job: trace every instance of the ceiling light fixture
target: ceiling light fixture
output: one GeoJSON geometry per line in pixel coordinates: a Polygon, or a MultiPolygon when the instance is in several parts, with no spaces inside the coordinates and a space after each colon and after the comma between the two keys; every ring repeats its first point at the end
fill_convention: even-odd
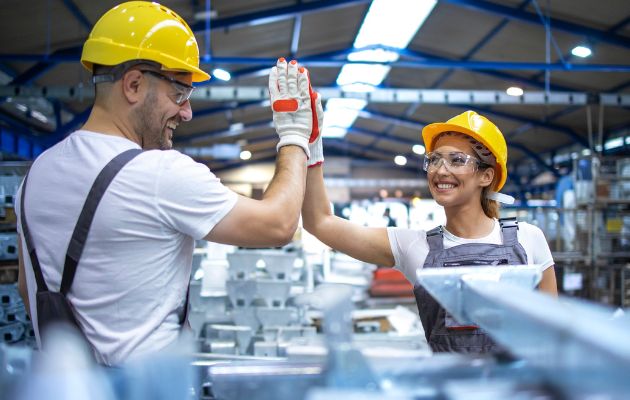
{"type": "Polygon", "coordinates": [[[524,92],[522,88],[513,86],[514,87],[509,87],[506,91],[507,94],[511,96],[516,96],[514,97],[522,96],[524,92]]]}
{"type": "Polygon", "coordinates": [[[412,150],[415,154],[422,155],[424,154],[426,150],[424,146],[419,144],[415,144],[417,145],[413,145],[412,150]]]}
{"type": "Polygon", "coordinates": [[[217,79],[221,80],[222,81],[229,81],[231,78],[231,74],[227,71],[223,69],[219,68],[217,68],[212,71],[212,75],[217,79]]]}
{"type": "Polygon", "coordinates": [[[252,154],[250,151],[246,150],[240,152],[240,159],[245,160],[249,160],[251,158],[252,154]]]}
{"type": "Polygon", "coordinates": [[[592,55],[592,52],[590,48],[586,46],[580,45],[575,47],[571,50],[571,54],[577,57],[584,58],[588,57],[592,55]]]}
{"type": "Polygon", "coordinates": [[[401,155],[397,155],[394,159],[395,164],[396,164],[400,166],[405,166],[407,163],[407,159],[405,156],[401,155]]]}

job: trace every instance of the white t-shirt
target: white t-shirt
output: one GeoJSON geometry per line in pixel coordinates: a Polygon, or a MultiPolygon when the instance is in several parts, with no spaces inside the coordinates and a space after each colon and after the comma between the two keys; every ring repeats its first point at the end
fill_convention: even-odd
{"type": "MultiPolygon", "coordinates": [[[[88,339],[96,350],[98,361],[111,365],[119,364],[130,358],[165,348],[177,339],[191,271],[194,240],[204,238],[236,203],[237,195],[223,186],[207,167],[176,151],[151,150],[141,153],[121,170],[105,193],[97,209],[68,298],[75,308],[79,322],[88,339]]],[[[124,138],[85,131],[77,131],[42,154],[34,163],[29,174],[25,205],[26,216],[46,282],[50,290],[58,290],[69,240],[86,197],[97,175],[108,162],[119,153],[140,146],[124,138]]],[[[36,318],[36,283],[24,240],[22,245],[30,304],[36,336],[40,341],[36,318]]],[[[15,200],[16,212],[19,216],[21,187],[15,200]]],[[[18,217],[18,228],[21,233],[21,223],[18,217]]]]}
{"type": "MultiPolygon", "coordinates": [[[[426,239],[426,231],[401,228],[387,228],[391,248],[395,259],[395,269],[401,271],[410,282],[415,285],[417,269],[423,268],[427,256],[429,252],[429,246],[426,239]]],[[[517,237],[519,242],[523,247],[527,255],[528,264],[540,264],[546,269],[554,264],[550,249],[542,231],[536,226],[523,222],[519,222],[517,237]]],[[[491,233],[486,237],[474,239],[467,239],[458,237],[445,230],[443,243],[445,249],[464,244],[475,243],[503,244],[499,222],[495,219],[495,226],[491,233]]]]}

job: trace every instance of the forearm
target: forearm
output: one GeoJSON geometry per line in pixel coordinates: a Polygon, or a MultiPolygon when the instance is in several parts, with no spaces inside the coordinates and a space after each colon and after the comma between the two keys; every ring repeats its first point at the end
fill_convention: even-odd
{"type": "Polygon", "coordinates": [[[556,276],[555,275],[555,269],[553,265],[552,265],[543,272],[543,275],[539,286],[539,290],[555,297],[558,296],[556,276]]]}
{"type": "Polygon", "coordinates": [[[336,216],[332,213],[324,182],[322,167],[316,166],[308,169],[307,178],[307,184],[302,213],[303,222],[305,229],[315,236],[326,245],[359,260],[369,263],[386,266],[393,266],[394,261],[389,242],[386,228],[368,228],[336,216]]]}
{"type": "Polygon", "coordinates": [[[303,225],[306,230],[317,236],[318,226],[326,223],[326,219],[333,217],[328,197],[325,186],[323,174],[323,165],[318,165],[308,169],[306,181],[307,181],[306,190],[302,210],[303,225]]]}
{"type": "Polygon", "coordinates": [[[306,176],[306,156],[303,150],[297,146],[283,146],[279,150],[276,162],[276,166],[274,175],[267,189],[263,195],[262,201],[268,210],[271,223],[285,225],[280,229],[286,229],[294,232],[296,231],[303,199],[305,194],[306,176]]]}

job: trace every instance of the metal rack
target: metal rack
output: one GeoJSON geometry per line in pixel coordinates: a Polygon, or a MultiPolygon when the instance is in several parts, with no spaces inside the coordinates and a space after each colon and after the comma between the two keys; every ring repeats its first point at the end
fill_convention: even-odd
{"type": "Polygon", "coordinates": [[[591,299],[604,303],[624,307],[630,307],[630,231],[630,159],[618,157],[602,157],[592,156],[574,160],[573,174],[576,188],[577,209],[585,211],[589,217],[585,232],[588,238],[586,252],[587,260],[592,269],[591,299]]]}

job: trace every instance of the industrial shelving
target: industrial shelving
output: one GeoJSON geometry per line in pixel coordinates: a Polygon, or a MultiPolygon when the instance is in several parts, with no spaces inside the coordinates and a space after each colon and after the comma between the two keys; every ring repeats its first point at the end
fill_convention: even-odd
{"type": "Polygon", "coordinates": [[[588,218],[585,232],[588,239],[585,253],[591,270],[591,299],[615,306],[630,307],[630,245],[630,158],[592,156],[575,159],[573,171],[576,193],[576,209],[586,211],[588,218]]]}

